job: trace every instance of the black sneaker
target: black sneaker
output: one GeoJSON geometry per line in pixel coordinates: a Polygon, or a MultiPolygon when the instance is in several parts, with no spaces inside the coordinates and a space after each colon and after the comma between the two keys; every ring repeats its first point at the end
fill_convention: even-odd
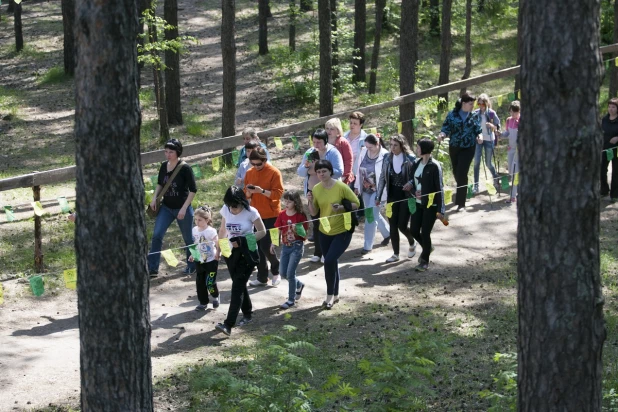
{"type": "Polygon", "coordinates": [[[158,276],[158,271],[154,270],[150,270],[149,273],[150,278],[157,278],[158,276]]]}
{"type": "Polygon", "coordinates": [[[223,323],[218,323],[215,327],[216,330],[218,330],[228,336],[232,335],[231,334],[231,332],[230,328],[223,323]]]}
{"type": "Polygon", "coordinates": [[[381,246],[387,246],[389,243],[391,239],[390,235],[389,237],[385,238],[381,243],[381,246]]]}
{"type": "Polygon", "coordinates": [[[220,304],[218,296],[217,298],[213,298],[212,304],[214,309],[218,308],[220,304]]]}
{"type": "Polygon", "coordinates": [[[238,322],[236,326],[239,327],[245,326],[246,325],[252,322],[252,318],[248,318],[243,316],[243,318],[238,322]]]}
{"type": "Polygon", "coordinates": [[[196,306],[195,311],[205,311],[207,308],[207,304],[200,304],[196,306]]]}
{"type": "Polygon", "coordinates": [[[301,298],[301,296],[305,286],[305,284],[301,284],[301,286],[297,289],[296,290],[295,296],[295,300],[300,300],[301,298]]]}

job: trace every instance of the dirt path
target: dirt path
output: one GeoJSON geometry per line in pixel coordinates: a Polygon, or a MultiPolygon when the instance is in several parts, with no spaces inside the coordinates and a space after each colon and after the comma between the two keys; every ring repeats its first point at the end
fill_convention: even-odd
{"type": "MultiPolygon", "coordinates": [[[[24,292],[26,284],[10,281],[5,283],[7,301],[0,308],[0,368],[3,372],[0,378],[0,411],[53,404],[77,404],[79,400],[79,348],[76,293],[64,289],[58,296],[35,298],[24,292]]],[[[473,211],[461,214],[452,214],[450,226],[436,225],[433,238],[436,246],[430,271],[420,275],[413,271],[417,258],[390,264],[383,263],[392,253],[391,247],[375,247],[371,254],[361,257],[362,239],[362,226],[358,228],[353,240],[340,265],[342,273],[342,304],[334,309],[345,310],[345,303],[379,301],[380,297],[396,293],[402,282],[401,277],[432,278],[447,277],[455,283],[474,277],[476,267],[488,256],[495,257],[513,249],[516,243],[516,208],[495,202],[491,211],[487,196],[479,196],[470,202],[473,211]]],[[[194,278],[182,275],[176,270],[153,281],[151,289],[152,357],[155,380],[169,373],[182,364],[197,362],[203,358],[205,347],[224,347],[250,337],[248,332],[236,329],[229,340],[213,330],[215,323],[223,320],[227,311],[231,282],[224,264],[219,276],[219,286],[222,292],[222,304],[217,311],[195,312],[196,300],[194,278]]],[[[286,299],[287,285],[285,281],[277,287],[252,288],[251,296],[256,313],[254,325],[281,321],[284,312],[277,308],[286,299]]],[[[307,258],[312,254],[313,246],[309,243],[300,266],[300,277],[307,285],[299,306],[290,312],[319,307],[325,295],[322,265],[309,263],[307,258]]],[[[435,303],[465,305],[469,302],[487,297],[452,285],[455,292],[428,298],[435,303]]],[[[419,303],[410,296],[410,304],[419,303]]]]}

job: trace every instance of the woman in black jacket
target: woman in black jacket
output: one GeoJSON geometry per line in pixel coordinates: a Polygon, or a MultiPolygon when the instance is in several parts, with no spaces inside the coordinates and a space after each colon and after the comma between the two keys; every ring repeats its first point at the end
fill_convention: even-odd
{"type": "Polygon", "coordinates": [[[433,248],[430,235],[435,222],[437,218],[442,219],[445,212],[442,171],[441,164],[430,156],[435,144],[430,139],[424,138],[418,141],[416,149],[417,159],[413,164],[410,173],[413,179],[409,182],[413,187],[413,192],[416,198],[416,211],[411,217],[411,231],[414,238],[422,247],[422,252],[418,260],[419,264],[415,269],[419,271],[428,270],[429,258],[433,248]]]}

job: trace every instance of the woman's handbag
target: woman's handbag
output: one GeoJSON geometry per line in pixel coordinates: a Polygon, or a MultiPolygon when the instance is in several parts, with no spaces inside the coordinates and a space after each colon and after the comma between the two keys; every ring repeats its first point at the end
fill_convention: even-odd
{"type": "Polygon", "coordinates": [[[156,210],[152,209],[150,203],[146,210],[147,215],[152,218],[156,218],[160,210],[160,208],[164,194],[166,193],[173,181],[176,176],[185,163],[184,161],[181,161],[176,167],[174,171],[163,188],[159,194],[156,199],[156,210]]]}

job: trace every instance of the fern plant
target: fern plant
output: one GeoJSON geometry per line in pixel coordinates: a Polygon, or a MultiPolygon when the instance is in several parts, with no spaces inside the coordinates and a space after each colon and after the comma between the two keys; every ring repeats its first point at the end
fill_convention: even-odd
{"type": "Polygon", "coordinates": [[[479,396],[490,401],[492,405],[488,410],[489,412],[510,411],[517,411],[516,403],[517,397],[517,354],[513,352],[510,353],[496,353],[493,358],[494,362],[501,364],[501,370],[495,375],[493,375],[493,380],[496,387],[496,391],[486,389],[480,392],[479,396]]]}

